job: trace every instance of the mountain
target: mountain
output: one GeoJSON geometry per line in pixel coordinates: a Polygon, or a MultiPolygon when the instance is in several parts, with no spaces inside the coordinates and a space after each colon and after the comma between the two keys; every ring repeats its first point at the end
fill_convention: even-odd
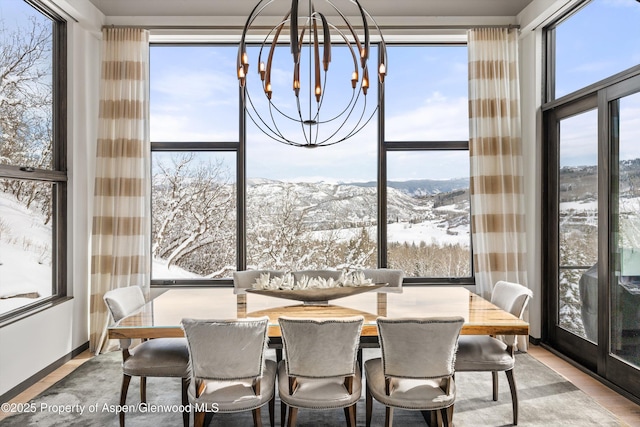
{"type": "MultiPolygon", "coordinates": [[[[394,188],[414,197],[423,197],[429,195],[433,195],[441,193],[448,193],[457,190],[469,188],[469,178],[456,178],[447,180],[431,180],[427,179],[421,180],[395,181],[388,181],[388,187],[394,188]]],[[[371,181],[363,183],[348,183],[345,185],[350,185],[364,187],[376,187],[378,182],[371,181]]]]}
{"type": "MultiPolygon", "coordinates": [[[[296,183],[262,179],[249,179],[247,191],[247,217],[265,226],[270,223],[278,224],[277,218],[297,218],[308,227],[317,231],[340,230],[374,226],[377,224],[377,191],[375,183],[345,183],[335,184],[322,182],[316,183],[300,182],[296,183]]],[[[401,241],[420,239],[443,241],[451,241],[450,236],[469,236],[469,196],[467,178],[448,181],[420,180],[390,183],[387,193],[387,222],[407,234],[401,241]],[[425,235],[419,237],[417,231],[421,227],[425,228],[425,235]],[[426,228],[432,231],[426,233],[426,228]]]]}

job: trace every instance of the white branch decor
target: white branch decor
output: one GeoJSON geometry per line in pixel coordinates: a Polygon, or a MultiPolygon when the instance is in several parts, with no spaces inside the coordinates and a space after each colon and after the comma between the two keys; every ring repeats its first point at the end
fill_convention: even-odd
{"type": "Polygon", "coordinates": [[[271,277],[269,273],[264,273],[253,283],[252,288],[259,290],[294,290],[317,289],[325,289],[343,287],[353,287],[370,286],[374,285],[371,279],[366,279],[363,271],[354,271],[350,272],[342,272],[339,279],[316,277],[311,277],[304,275],[296,282],[292,273],[285,273],[284,275],[271,277]]]}

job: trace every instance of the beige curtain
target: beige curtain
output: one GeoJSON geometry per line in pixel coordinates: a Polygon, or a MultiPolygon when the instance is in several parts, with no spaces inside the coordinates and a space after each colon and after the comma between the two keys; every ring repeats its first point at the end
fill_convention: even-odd
{"type": "Polygon", "coordinates": [[[128,28],[104,28],[103,33],[98,139],[97,143],[91,264],[90,335],[90,351],[97,352],[101,347],[108,315],[103,296],[108,290],[133,285],[141,286],[148,294],[150,266],[150,169],[148,127],[148,31],[128,28]]]}
{"type": "Polygon", "coordinates": [[[519,86],[517,30],[502,28],[479,28],[468,31],[469,71],[470,158],[470,187],[472,212],[471,221],[476,287],[477,292],[484,297],[490,297],[493,286],[498,280],[506,280],[526,285],[524,186],[523,179],[519,86]]]}

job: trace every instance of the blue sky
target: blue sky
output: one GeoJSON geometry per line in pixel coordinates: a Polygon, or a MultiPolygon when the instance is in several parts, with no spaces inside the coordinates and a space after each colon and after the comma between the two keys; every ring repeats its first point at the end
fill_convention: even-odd
{"type": "MultiPolygon", "coordinates": [[[[226,47],[154,47],[151,51],[151,138],[156,141],[176,141],[236,140],[238,132],[238,86],[235,71],[237,47],[230,45],[226,47]]],[[[386,131],[388,140],[412,140],[429,139],[455,140],[468,138],[466,89],[466,48],[436,47],[424,49],[390,46],[386,87],[386,131]]],[[[640,3],[635,0],[594,0],[574,16],[562,23],[557,30],[558,73],[556,93],[560,96],[640,63],[640,3]]],[[[285,146],[267,138],[249,122],[247,168],[249,176],[286,180],[367,181],[376,179],[376,153],[377,123],[375,119],[356,136],[335,146],[309,150],[285,146]]],[[[468,164],[459,153],[440,155],[433,161],[427,161],[424,153],[407,152],[390,154],[389,176],[399,180],[424,178],[443,179],[465,175],[468,164]]],[[[592,162],[589,147],[596,132],[593,119],[586,114],[567,127],[577,131],[563,135],[563,165],[577,165],[592,162]]],[[[0,19],[7,33],[29,16],[42,16],[21,0],[0,0],[0,19]]],[[[635,96],[625,100],[623,115],[626,124],[624,137],[629,141],[640,141],[640,100],[635,96]]],[[[627,157],[640,157],[640,144],[627,143],[627,157]]],[[[278,74],[289,73],[290,63],[286,59],[275,65],[278,74]]],[[[329,74],[336,75],[344,73],[335,61],[329,74]]]]}

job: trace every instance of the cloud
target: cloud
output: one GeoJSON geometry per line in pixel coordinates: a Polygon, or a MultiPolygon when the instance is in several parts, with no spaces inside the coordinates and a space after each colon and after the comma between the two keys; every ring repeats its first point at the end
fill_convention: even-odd
{"type": "Polygon", "coordinates": [[[387,139],[399,141],[440,140],[468,140],[468,102],[466,97],[448,98],[437,92],[433,92],[420,106],[405,106],[387,107],[387,111],[393,111],[393,116],[387,118],[386,125],[386,131],[387,139]]]}

